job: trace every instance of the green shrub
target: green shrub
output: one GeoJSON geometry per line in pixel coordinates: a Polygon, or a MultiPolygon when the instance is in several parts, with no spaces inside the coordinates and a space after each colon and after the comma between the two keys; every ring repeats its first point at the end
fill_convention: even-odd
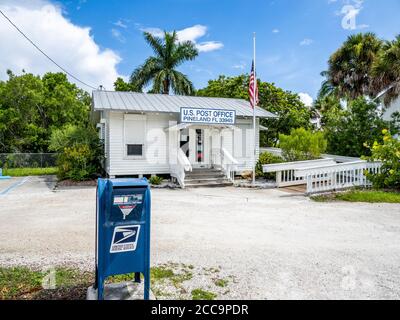
{"type": "Polygon", "coordinates": [[[58,154],[57,164],[58,168],[58,176],[61,180],[68,179],[79,181],[89,180],[98,176],[102,173],[103,148],[95,128],[91,126],[87,127],[80,127],[72,125],[68,125],[65,128],[54,131],[51,137],[50,146],[51,150],[56,151],[58,154]]]}
{"type": "Polygon", "coordinates": [[[152,176],[149,180],[150,184],[155,185],[160,185],[162,183],[163,179],[162,177],[154,176],[152,176]]]}
{"type": "Polygon", "coordinates": [[[382,163],[381,172],[378,174],[371,174],[367,173],[368,179],[373,183],[374,187],[379,188],[393,188],[400,189],[400,140],[393,138],[389,132],[386,129],[382,131],[383,135],[383,143],[379,144],[376,140],[372,147],[367,144],[364,145],[369,148],[370,148],[372,155],[366,159],[372,161],[381,161],[382,163]]]}
{"type": "Polygon", "coordinates": [[[271,164],[280,163],[284,162],[284,159],[271,153],[267,152],[260,154],[259,159],[256,165],[256,176],[260,178],[261,177],[263,177],[267,179],[273,179],[276,175],[272,173],[264,173],[263,170],[263,165],[271,164]]]}
{"type": "Polygon", "coordinates": [[[327,147],[327,142],[322,132],[315,132],[309,131],[303,128],[299,128],[292,130],[290,135],[285,135],[281,134],[279,137],[280,141],[280,147],[282,150],[282,154],[284,159],[289,162],[294,161],[300,161],[316,159],[320,158],[321,154],[325,152],[327,147]]]}

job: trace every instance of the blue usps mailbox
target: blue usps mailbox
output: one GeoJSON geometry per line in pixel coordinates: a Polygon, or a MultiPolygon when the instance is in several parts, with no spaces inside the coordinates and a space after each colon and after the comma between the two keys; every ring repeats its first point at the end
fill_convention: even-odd
{"type": "Polygon", "coordinates": [[[103,300],[104,282],[107,277],[120,274],[135,273],[135,282],[140,282],[140,274],[144,275],[144,299],[149,300],[150,278],[150,223],[151,201],[149,184],[146,179],[99,179],[97,188],[96,251],[96,276],[95,289],[97,289],[98,299],[103,300]]]}

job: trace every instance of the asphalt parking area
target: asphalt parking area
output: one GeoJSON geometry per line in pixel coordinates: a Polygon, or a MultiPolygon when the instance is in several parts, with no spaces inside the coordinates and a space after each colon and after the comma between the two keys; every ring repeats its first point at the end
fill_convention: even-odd
{"type": "Polygon", "coordinates": [[[36,194],[52,192],[56,184],[57,180],[55,176],[33,176],[29,177],[15,177],[8,179],[0,180],[0,197],[11,196],[21,194],[36,194]]]}
{"type": "MultiPolygon", "coordinates": [[[[208,270],[218,269],[220,279],[233,279],[223,298],[241,299],[400,299],[400,205],[392,204],[326,203],[316,203],[300,195],[288,197],[288,193],[277,190],[259,190],[241,189],[233,188],[178,190],[152,190],[152,265],[178,263],[208,270]]],[[[95,212],[95,188],[67,189],[53,191],[53,180],[39,178],[26,181],[0,197],[0,265],[28,265],[41,268],[50,266],[71,265],[87,270],[93,270],[94,262],[95,212]]],[[[205,276],[200,274],[188,282],[188,287],[195,288],[205,283],[205,276]]],[[[0,191],[11,186],[0,183],[0,191]]]]}

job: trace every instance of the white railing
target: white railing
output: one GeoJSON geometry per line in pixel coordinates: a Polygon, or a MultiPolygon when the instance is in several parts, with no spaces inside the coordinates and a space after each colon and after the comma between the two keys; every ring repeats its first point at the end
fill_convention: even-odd
{"type": "Polygon", "coordinates": [[[339,190],[354,187],[366,187],[371,186],[371,182],[367,178],[365,174],[367,170],[370,174],[375,174],[380,172],[381,164],[380,162],[357,161],[353,162],[332,165],[320,166],[316,166],[313,168],[305,168],[296,170],[294,174],[295,177],[304,179],[307,185],[307,194],[339,190]]]}
{"type": "Polygon", "coordinates": [[[188,172],[192,171],[192,167],[189,160],[181,148],[179,148],[177,152],[177,163],[172,165],[171,166],[170,171],[171,169],[171,176],[175,178],[178,182],[181,187],[181,188],[185,188],[185,180],[186,172],[188,172]]]}
{"type": "Polygon", "coordinates": [[[263,173],[276,173],[276,183],[277,187],[284,187],[289,186],[302,185],[306,183],[306,182],[303,176],[295,176],[295,171],[299,169],[314,168],[318,166],[331,165],[337,163],[332,159],[320,159],[316,160],[312,160],[292,162],[282,163],[275,164],[263,165],[263,173]]]}
{"type": "Polygon", "coordinates": [[[237,170],[239,162],[231,155],[231,153],[224,148],[214,148],[212,151],[212,165],[216,167],[218,167],[223,171],[225,175],[230,181],[234,182],[235,174],[237,170]]]}
{"type": "Polygon", "coordinates": [[[221,153],[221,165],[224,172],[226,176],[230,181],[234,182],[235,174],[236,169],[237,171],[238,161],[224,148],[222,148],[221,153]]]}
{"type": "MultiPolygon", "coordinates": [[[[360,158],[354,157],[343,156],[328,154],[323,154],[322,153],[321,158],[326,159],[332,159],[339,163],[353,162],[361,160],[360,158]]],[[[278,148],[274,148],[270,147],[272,148],[260,148],[260,152],[262,153],[267,152],[277,156],[282,157],[283,151],[282,153],[282,149],[278,148]]]]}

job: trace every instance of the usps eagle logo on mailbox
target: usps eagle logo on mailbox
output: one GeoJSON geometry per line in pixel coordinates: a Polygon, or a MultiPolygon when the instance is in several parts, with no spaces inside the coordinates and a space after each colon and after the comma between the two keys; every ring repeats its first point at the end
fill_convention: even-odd
{"type": "Polygon", "coordinates": [[[119,226],[114,228],[114,231],[110,249],[110,253],[118,253],[132,251],[136,250],[137,243],[139,236],[140,229],[140,225],[130,225],[128,226],[119,226]]]}

